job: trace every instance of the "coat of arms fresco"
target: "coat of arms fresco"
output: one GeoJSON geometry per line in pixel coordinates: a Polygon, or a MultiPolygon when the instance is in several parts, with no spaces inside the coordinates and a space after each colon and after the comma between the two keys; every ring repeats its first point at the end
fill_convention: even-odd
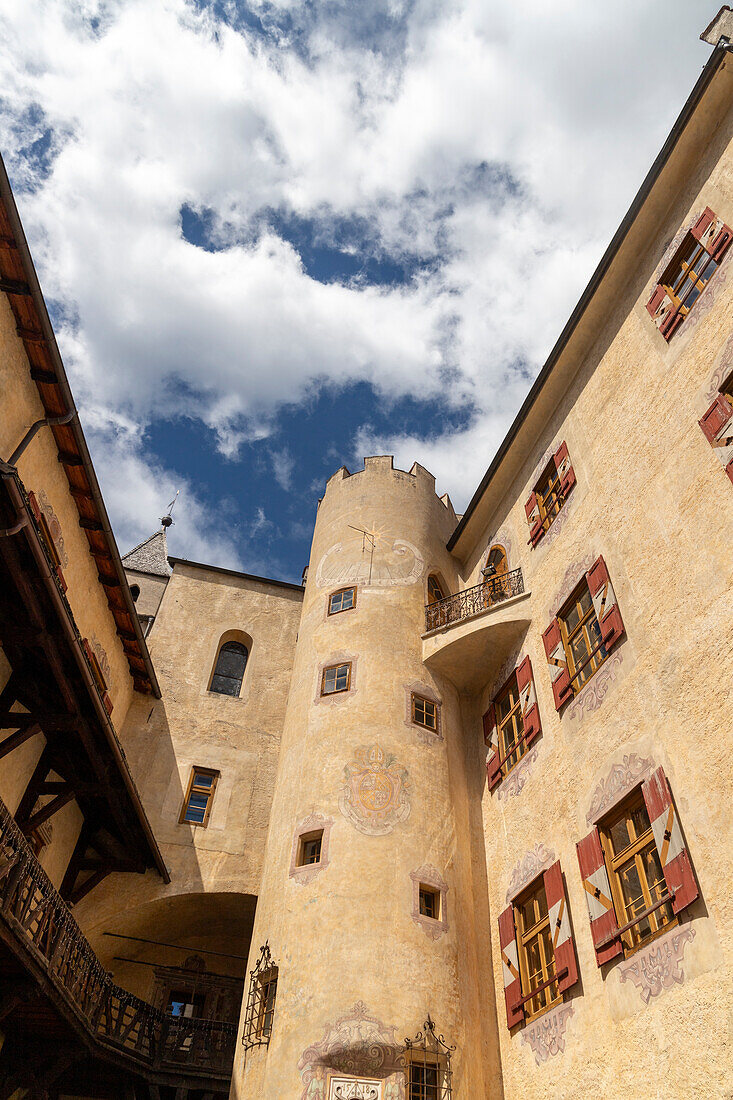
{"type": "Polygon", "coordinates": [[[392,753],[385,752],[378,743],[357,749],[354,759],[344,769],[345,785],[341,790],[339,798],[339,808],[344,817],[360,831],[369,835],[383,835],[392,831],[396,824],[406,819],[410,813],[409,790],[409,774],[392,753]]]}

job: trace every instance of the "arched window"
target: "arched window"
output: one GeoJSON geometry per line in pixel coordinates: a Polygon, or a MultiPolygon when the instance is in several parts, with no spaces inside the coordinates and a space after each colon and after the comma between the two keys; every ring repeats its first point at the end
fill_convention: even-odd
{"type": "Polygon", "coordinates": [[[136,584],[131,584],[130,587],[130,592],[134,603],[136,603],[140,595],[140,587],[136,584]]]}
{"type": "Polygon", "coordinates": [[[243,644],[236,641],[227,641],[220,648],[210,686],[210,691],[235,697],[239,696],[248,657],[248,648],[243,644]]]}
{"type": "Polygon", "coordinates": [[[444,599],[445,598],[445,594],[438,578],[435,574],[431,574],[428,579],[428,603],[431,604],[444,599]]]}
{"type": "Polygon", "coordinates": [[[503,574],[508,571],[508,564],[506,551],[503,546],[498,544],[491,547],[488,556],[486,566],[483,572],[489,577],[503,574]]]}

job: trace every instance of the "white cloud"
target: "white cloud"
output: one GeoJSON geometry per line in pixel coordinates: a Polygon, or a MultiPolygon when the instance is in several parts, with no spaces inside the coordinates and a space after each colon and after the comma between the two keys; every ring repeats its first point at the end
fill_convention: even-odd
{"type": "MultiPolygon", "coordinates": [[[[408,465],[420,459],[464,504],[537,371],[709,53],[696,39],[711,13],[708,0],[669,0],[660,30],[660,7],[634,0],[615,3],[457,0],[326,5],[322,13],[301,1],[254,4],[269,29],[285,10],[302,34],[261,36],[236,30],[184,0],[5,0],[0,18],[0,81],[7,111],[0,119],[0,140],[16,180],[34,187],[17,197],[46,293],[66,307],[58,337],[83,411],[126,430],[101,428],[95,451],[121,542],[159,509],[157,487],[181,481],[171,472],[152,467],[143,428],[160,415],[183,414],[210,426],[224,455],[234,456],[242,441],[266,437],[280,405],[298,403],[320,387],[366,380],[390,400],[407,394],[473,404],[478,419],[469,430],[432,440],[390,435],[377,441],[408,465]],[[321,220],[362,218],[379,250],[398,260],[416,253],[436,261],[406,286],[325,285],[309,278],[294,247],[263,226],[263,212],[272,208],[321,220]],[[219,251],[204,251],[181,238],[181,205],[210,213],[219,251]],[[54,152],[50,172],[37,170],[27,145],[48,127],[54,152]],[[378,50],[358,35],[376,10],[394,25],[378,50]],[[140,478],[140,492],[129,500],[130,478],[140,478]]],[[[215,512],[192,485],[182,494],[177,529],[190,554],[236,556],[231,538],[216,534],[215,512]]],[[[286,450],[273,449],[274,477],[287,489],[293,473],[286,450]]]]}

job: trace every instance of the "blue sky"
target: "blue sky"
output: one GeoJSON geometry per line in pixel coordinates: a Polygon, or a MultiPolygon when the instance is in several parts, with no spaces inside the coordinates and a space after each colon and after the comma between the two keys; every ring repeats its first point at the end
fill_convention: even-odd
{"type": "Polygon", "coordinates": [[[6,0],[0,14],[0,143],[122,552],[151,532],[177,489],[181,490],[169,539],[172,554],[297,581],[307,560],[315,505],[327,478],[342,464],[357,469],[364,453],[394,453],[403,469],[420,460],[463,509],[710,53],[697,37],[715,11],[703,0],[669,0],[660,36],[658,6],[644,0],[621,0],[613,5],[525,0],[510,6],[491,0],[149,0],[6,0]]]}

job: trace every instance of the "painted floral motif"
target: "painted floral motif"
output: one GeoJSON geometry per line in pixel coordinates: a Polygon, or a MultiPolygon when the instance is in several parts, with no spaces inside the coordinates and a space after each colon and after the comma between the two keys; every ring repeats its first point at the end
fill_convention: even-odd
{"type": "Polygon", "coordinates": [[[523,788],[538,756],[538,746],[534,745],[525,755],[506,777],[502,781],[497,790],[497,796],[500,801],[519,795],[523,788]]]}
{"type": "Polygon", "coordinates": [[[69,560],[68,555],[65,550],[64,540],[60,522],[44,490],[41,490],[38,496],[38,502],[42,513],[46,521],[49,533],[53,541],[62,568],[67,568],[69,560]]]}
{"type": "Polygon", "coordinates": [[[616,678],[617,673],[623,661],[623,654],[617,653],[609,657],[583,688],[567,709],[569,720],[581,719],[584,715],[596,711],[601,705],[609,688],[616,678]]]}
{"type": "Polygon", "coordinates": [[[369,1015],[366,1005],[359,1000],[345,1016],[325,1025],[323,1038],[305,1049],[299,1060],[298,1067],[304,1087],[299,1100],[330,1100],[326,1095],[329,1070],[335,1070],[337,1074],[376,1079],[384,1083],[384,1099],[404,1100],[404,1058],[403,1049],[396,1039],[396,1029],[369,1015]]]}
{"type": "MultiPolygon", "coordinates": [[[[561,608],[567,599],[594,563],[598,555],[592,553],[568,565],[553,605],[554,609],[561,608]]],[[[556,614],[555,610],[551,610],[548,617],[552,618],[556,614]]]]}
{"type": "Polygon", "coordinates": [[[568,1020],[574,1013],[573,1004],[559,1004],[555,1009],[550,1010],[524,1029],[521,1034],[522,1042],[529,1045],[534,1054],[536,1064],[540,1065],[551,1057],[563,1052],[565,1048],[565,1032],[568,1020]]]}
{"type": "Polygon", "coordinates": [[[376,743],[370,746],[359,748],[355,754],[355,759],[344,768],[345,785],[341,790],[339,798],[339,808],[344,817],[360,831],[369,835],[383,835],[392,831],[397,823],[406,819],[410,814],[409,789],[409,774],[406,768],[398,763],[394,754],[387,753],[376,743]]]}
{"type": "Polygon", "coordinates": [[[637,951],[629,961],[618,965],[618,971],[621,983],[630,979],[639,990],[642,1001],[646,1004],[653,998],[658,996],[666,989],[683,984],[685,976],[682,966],[686,944],[694,938],[695,930],[690,925],[675,929],[651,943],[647,948],[637,951]]]}
{"type": "Polygon", "coordinates": [[[724,346],[721,356],[709,380],[704,394],[705,404],[708,405],[715,399],[723,383],[733,370],[733,335],[731,335],[724,346]]]}
{"type": "Polygon", "coordinates": [[[639,757],[635,752],[623,756],[623,762],[614,764],[606,778],[600,781],[593,794],[590,808],[586,816],[586,822],[593,825],[609,808],[613,806],[650,775],[656,766],[652,759],[639,757]]]}
{"type": "Polygon", "coordinates": [[[539,842],[533,850],[528,851],[515,867],[511,874],[509,887],[506,894],[506,900],[509,904],[525,886],[554,863],[556,858],[554,852],[546,848],[543,844],[539,842]]]}

